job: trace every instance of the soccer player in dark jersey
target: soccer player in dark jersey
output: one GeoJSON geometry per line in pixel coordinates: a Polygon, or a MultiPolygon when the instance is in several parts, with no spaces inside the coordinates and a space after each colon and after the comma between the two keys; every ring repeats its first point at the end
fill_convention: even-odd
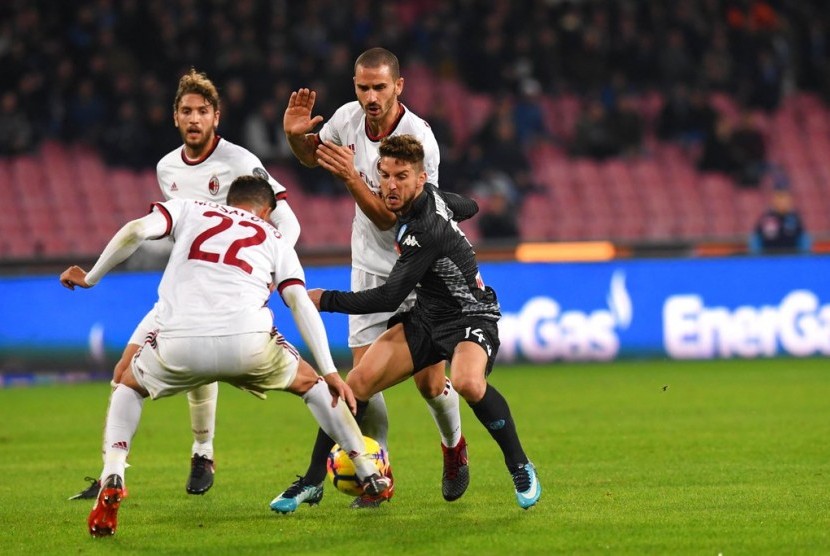
{"type": "Polygon", "coordinates": [[[525,455],[506,400],[486,379],[492,369],[499,345],[497,322],[501,315],[495,291],[483,283],[472,246],[455,222],[471,216],[478,210],[473,201],[442,191],[428,183],[423,163],[424,151],[419,141],[409,134],[384,138],[379,150],[380,158],[381,193],[387,208],[398,216],[396,246],[400,255],[386,283],[379,287],[358,292],[311,290],[309,294],[318,310],[351,314],[364,314],[395,310],[413,288],[416,293],[416,302],[412,310],[394,315],[389,321],[387,331],[376,340],[347,378],[358,402],[358,423],[371,396],[406,379],[414,372],[442,360],[450,360],[452,383],[502,450],[507,467],[512,476],[518,505],[526,509],[536,504],[542,491],[534,466],[525,455]]]}

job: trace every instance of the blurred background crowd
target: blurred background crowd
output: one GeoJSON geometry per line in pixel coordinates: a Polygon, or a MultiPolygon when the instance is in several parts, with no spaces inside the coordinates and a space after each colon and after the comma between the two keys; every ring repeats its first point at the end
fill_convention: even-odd
{"type": "MultiPolygon", "coordinates": [[[[310,196],[345,196],[345,189],[321,171],[297,172],[281,131],[282,112],[291,90],[305,85],[319,91],[316,112],[328,118],[340,104],[353,99],[353,60],[363,49],[381,45],[398,54],[407,83],[402,100],[432,125],[442,149],[441,187],[480,196],[487,214],[478,232],[483,238],[576,239],[608,235],[623,239],[707,236],[740,231],[706,223],[696,227],[650,228],[648,201],[629,227],[572,225],[531,226],[536,216],[528,201],[560,209],[570,199],[596,205],[592,187],[614,188],[627,179],[640,189],[651,179],[665,186],[710,173],[720,176],[711,190],[751,189],[763,186],[772,162],[779,174],[802,170],[775,141],[779,120],[815,111],[819,122],[830,94],[830,4],[822,0],[571,0],[404,0],[400,1],[284,0],[7,0],[0,9],[0,159],[37,155],[45,143],[95,150],[109,167],[146,171],[181,141],[170,119],[177,78],[191,66],[208,73],[222,94],[220,135],[253,151],[268,165],[284,166],[288,181],[310,196]],[[590,184],[592,172],[608,185],[590,184]]],[[[760,195],[749,203],[755,212],[764,201],[760,195]]],[[[579,218],[602,218],[592,212],[579,218]]]]}

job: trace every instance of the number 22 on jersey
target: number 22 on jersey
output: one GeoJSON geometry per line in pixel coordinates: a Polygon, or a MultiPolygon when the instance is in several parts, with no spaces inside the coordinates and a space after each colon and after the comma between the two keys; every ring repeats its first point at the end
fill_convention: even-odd
{"type": "Polygon", "coordinates": [[[221,263],[237,267],[250,275],[253,271],[252,266],[243,259],[239,258],[239,254],[242,249],[258,245],[266,240],[266,232],[256,223],[245,221],[236,222],[228,216],[215,211],[207,211],[202,214],[209,218],[219,218],[218,223],[199,234],[194,240],[189,251],[188,259],[194,259],[214,263],[221,263]],[[223,254],[203,250],[202,245],[209,239],[224,233],[235,226],[249,228],[254,232],[250,235],[233,240],[223,254]]]}

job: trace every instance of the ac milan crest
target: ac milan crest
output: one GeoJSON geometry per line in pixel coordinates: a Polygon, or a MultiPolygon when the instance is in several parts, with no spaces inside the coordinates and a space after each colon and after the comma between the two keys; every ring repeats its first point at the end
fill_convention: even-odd
{"type": "Polygon", "coordinates": [[[218,179],[215,175],[213,176],[212,176],[209,182],[209,192],[213,195],[217,195],[219,191],[220,187],[220,184],[218,179]]]}

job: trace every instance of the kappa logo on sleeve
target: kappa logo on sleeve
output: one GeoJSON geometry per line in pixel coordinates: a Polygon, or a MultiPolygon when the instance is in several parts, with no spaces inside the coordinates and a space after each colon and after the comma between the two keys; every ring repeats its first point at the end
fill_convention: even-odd
{"type": "Polygon", "coordinates": [[[421,247],[416,238],[412,235],[406,237],[402,243],[402,245],[412,247],[421,247]]]}

